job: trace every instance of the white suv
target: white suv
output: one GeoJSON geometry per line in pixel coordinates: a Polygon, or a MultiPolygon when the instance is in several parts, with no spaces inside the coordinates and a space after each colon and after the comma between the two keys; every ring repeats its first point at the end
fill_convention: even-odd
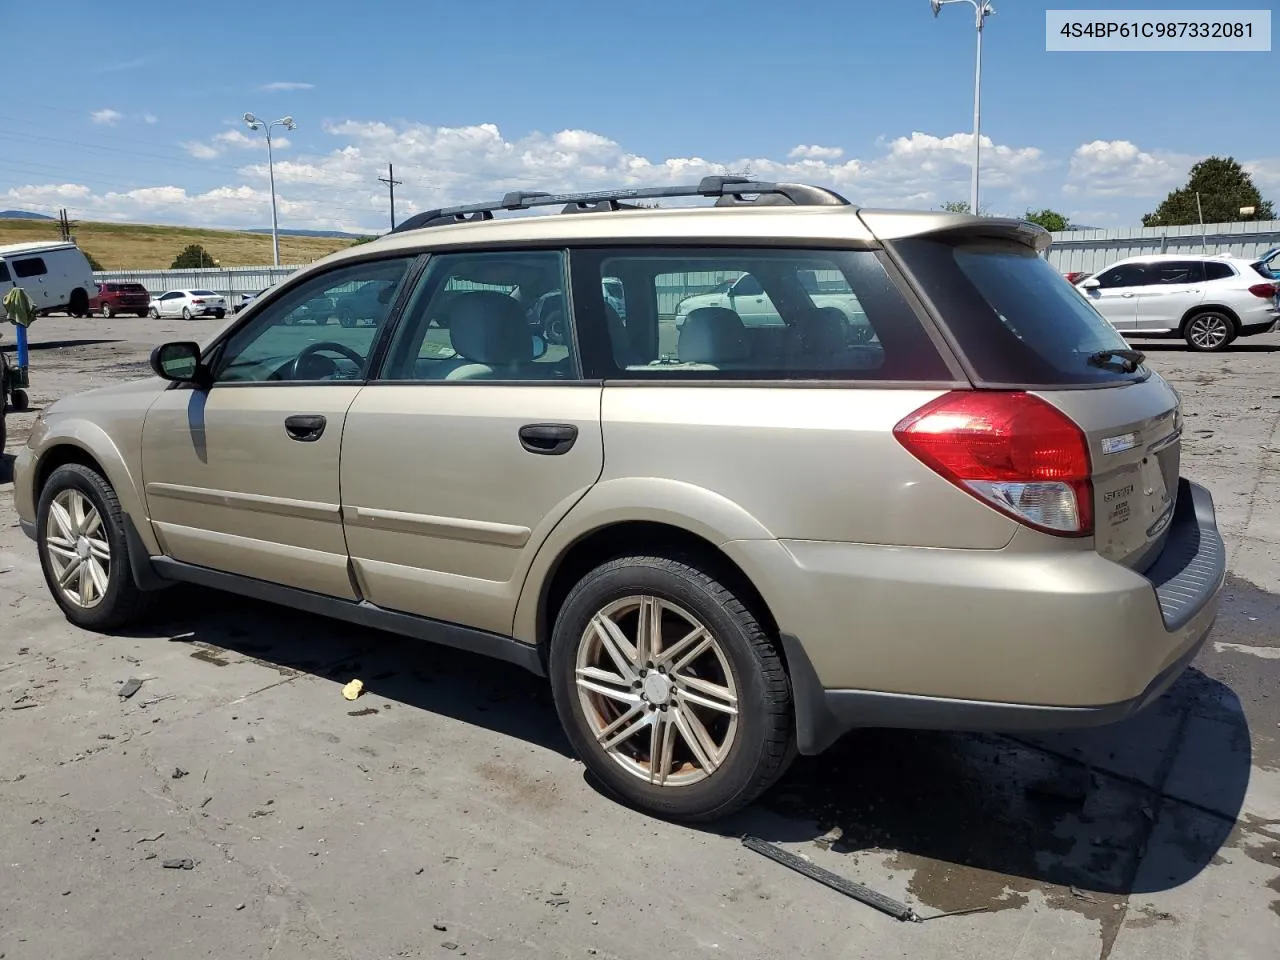
{"type": "Polygon", "coordinates": [[[1183,337],[1194,350],[1211,351],[1222,350],[1238,337],[1270,332],[1280,315],[1277,309],[1277,284],[1264,264],[1224,255],[1165,254],[1130,258],[1116,263],[1075,285],[1125,338],[1183,337]]]}

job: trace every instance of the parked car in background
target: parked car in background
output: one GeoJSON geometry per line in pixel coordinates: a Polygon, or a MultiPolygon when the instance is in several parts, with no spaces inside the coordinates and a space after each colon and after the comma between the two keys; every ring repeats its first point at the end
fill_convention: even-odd
{"type": "Polygon", "coordinates": [[[1065,277],[1070,284],[1075,285],[1088,277],[1089,273],[1086,271],[1073,271],[1064,274],[1065,277]]]}
{"type": "Polygon", "coordinates": [[[175,290],[154,296],[151,300],[149,311],[153,318],[179,316],[187,320],[202,316],[213,316],[220,319],[226,315],[226,300],[220,295],[208,290],[175,290]]]}
{"type": "MultiPolygon", "coordinates": [[[[513,209],[512,198],[416,215],[385,237],[300,269],[205,344],[184,336],[152,351],[154,378],[64,398],[46,408],[14,460],[13,507],[36,548],[51,596],[74,626],[116,634],[140,618],[157,588],[191,582],[501,658],[547,677],[566,736],[597,782],[642,811],[667,819],[722,819],[775,784],[794,756],[820,753],[848,730],[872,726],[1015,732],[1114,723],[1150,706],[1180,676],[1205,642],[1217,614],[1227,561],[1209,492],[1180,476],[1180,395],[1042,257],[1051,235],[1020,220],[926,212],[860,210],[821,187],[712,177],[649,195],[716,199],[706,208],[458,220],[513,209]],[[666,293],[690,276],[754,277],[778,309],[777,323],[751,323],[724,304],[696,308],[675,331],[666,293]],[[395,289],[375,324],[319,332],[294,320],[368,282],[395,289]],[[562,296],[571,345],[548,345],[530,329],[530,307],[548,292],[562,296]],[[850,344],[843,309],[819,301],[841,285],[876,336],[850,344]],[[606,297],[605,277],[623,280],[628,315],[624,324],[606,297]]],[[[520,207],[601,201],[602,190],[580,195],[518,194],[520,207]]]]}
{"type": "Polygon", "coordinates": [[[1270,332],[1280,317],[1277,305],[1277,281],[1255,261],[1223,255],[1164,254],[1127,258],[1078,283],[1076,287],[1123,337],[1132,338],[1182,337],[1192,349],[1203,351],[1223,350],[1238,338],[1270,332]]]}
{"type": "Polygon", "coordinates": [[[233,313],[237,314],[247,307],[270,288],[265,288],[256,293],[244,294],[240,294],[237,301],[233,307],[233,313]]]}
{"type": "MultiPolygon", "coordinates": [[[[677,329],[682,328],[688,317],[696,310],[708,308],[727,308],[738,314],[746,326],[785,326],[785,322],[758,278],[748,272],[720,283],[707,293],[686,297],[677,304],[674,321],[677,329]]],[[[826,290],[810,272],[797,275],[801,293],[808,294],[816,308],[834,308],[843,319],[849,341],[855,343],[870,342],[876,334],[868,323],[857,297],[842,279],[828,280],[826,290]]]]}
{"type": "Polygon", "coordinates": [[[41,314],[65,310],[73,316],[82,317],[88,315],[91,297],[97,292],[92,269],[84,255],[74,243],[58,241],[39,241],[0,246],[0,301],[15,285],[22,287],[30,299],[34,309],[41,314]]]}
{"type": "Polygon", "coordinates": [[[148,315],[151,298],[145,287],[141,283],[109,281],[97,284],[97,293],[89,302],[90,313],[96,313],[107,319],[121,313],[131,313],[139,317],[144,317],[148,315]]]}

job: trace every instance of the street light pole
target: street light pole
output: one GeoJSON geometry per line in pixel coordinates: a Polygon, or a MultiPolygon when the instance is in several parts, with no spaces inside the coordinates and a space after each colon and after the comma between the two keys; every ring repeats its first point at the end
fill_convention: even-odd
{"type": "Polygon", "coordinates": [[[253,113],[245,113],[242,118],[251,130],[264,130],[268,153],[269,181],[271,197],[273,258],[275,266],[280,266],[277,207],[273,165],[273,153],[271,127],[278,125],[292,131],[296,129],[296,124],[290,115],[275,121],[269,122],[259,120],[253,113]]]}
{"type": "Polygon", "coordinates": [[[973,157],[971,174],[970,213],[977,215],[979,211],[979,199],[981,136],[981,85],[983,33],[986,18],[996,12],[991,4],[985,0],[930,0],[931,9],[936,17],[940,14],[942,7],[950,3],[966,2],[973,6],[976,16],[975,20],[977,37],[977,44],[974,90],[973,157]]]}

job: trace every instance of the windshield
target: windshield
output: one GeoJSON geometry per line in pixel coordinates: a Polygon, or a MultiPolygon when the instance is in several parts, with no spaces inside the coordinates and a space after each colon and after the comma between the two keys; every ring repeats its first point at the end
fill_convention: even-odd
{"type": "Polygon", "coordinates": [[[191,292],[193,296],[204,297],[214,297],[218,295],[212,291],[206,290],[195,290],[191,292]]]}
{"type": "Polygon", "coordinates": [[[917,238],[895,242],[894,248],[957,341],[979,381],[991,384],[1048,386],[1102,384],[1143,379],[1146,369],[1126,370],[1125,365],[1098,361],[1110,351],[1128,351],[1127,344],[1111,325],[1032,248],[1010,240],[917,238]]]}

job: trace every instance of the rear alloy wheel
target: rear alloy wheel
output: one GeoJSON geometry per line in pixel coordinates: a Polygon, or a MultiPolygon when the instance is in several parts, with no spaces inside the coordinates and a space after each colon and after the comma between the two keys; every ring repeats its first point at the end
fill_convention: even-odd
{"type": "Polygon", "coordinates": [[[192,319],[192,313],[189,308],[184,306],[182,309],[181,314],[183,319],[188,321],[192,319]]]}
{"type": "Polygon", "coordinates": [[[792,724],[789,683],[775,647],[749,609],[728,588],[702,570],[676,560],[654,557],[629,557],[609,562],[589,573],[569,594],[555,624],[550,663],[557,710],[577,753],[605,787],[631,805],[659,817],[695,821],[723,817],[753,800],[782,774],[791,756],[792,724]]]}
{"type": "Polygon", "coordinates": [[[110,319],[114,317],[114,312],[109,304],[103,304],[100,309],[101,316],[105,319],[110,319]]]}
{"type": "Polygon", "coordinates": [[[1235,327],[1231,317],[1217,312],[1206,312],[1195,315],[1188,320],[1184,329],[1184,337],[1190,347],[1196,351],[1207,352],[1221,351],[1233,341],[1235,334],[1235,327]]]}
{"type": "Polygon", "coordinates": [[[101,475],[82,464],[66,464],[53,471],[41,492],[37,510],[37,544],[43,572],[50,591],[69,621],[80,627],[97,630],[112,630],[136,620],[143,612],[151,596],[137,589],[129,564],[129,551],[122,511],[113,489],[101,475]]]}

